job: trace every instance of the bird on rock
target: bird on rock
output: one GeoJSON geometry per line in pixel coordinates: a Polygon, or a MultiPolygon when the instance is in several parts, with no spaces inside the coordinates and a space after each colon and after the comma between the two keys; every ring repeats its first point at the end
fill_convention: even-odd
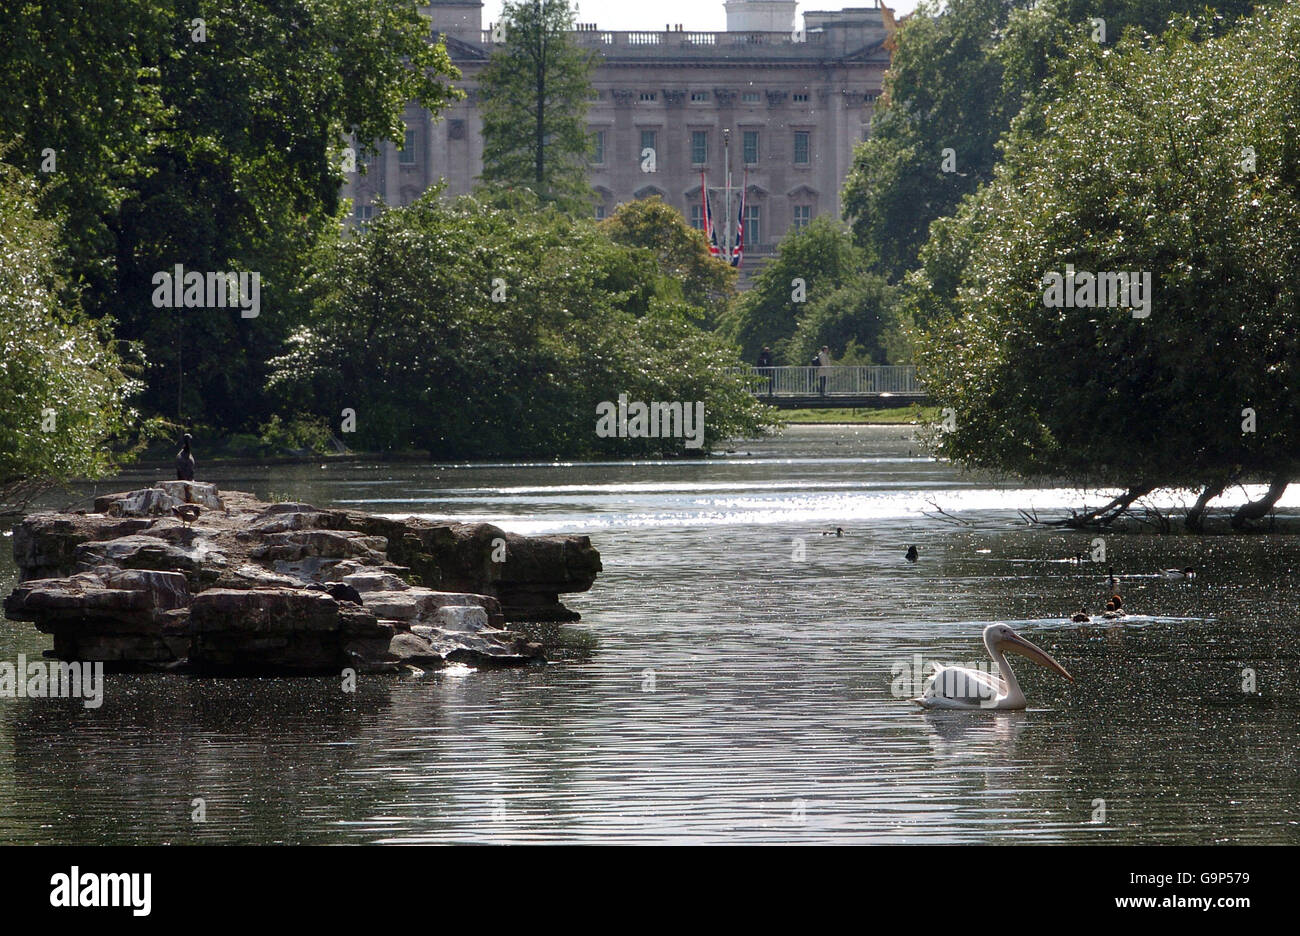
{"type": "Polygon", "coordinates": [[[200,506],[194,504],[181,504],[171,508],[171,513],[187,525],[197,520],[201,512],[200,506]]]}
{"type": "Polygon", "coordinates": [[[362,597],[356,588],[348,584],[339,582],[332,582],[328,583],[312,583],[306,587],[310,590],[326,592],[334,599],[339,602],[348,601],[359,605],[363,604],[362,597]]]}
{"type": "Polygon", "coordinates": [[[176,470],[177,480],[184,481],[193,481],[195,476],[195,461],[191,449],[192,436],[187,432],[183,438],[182,447],[176,457],[176,470]]]}

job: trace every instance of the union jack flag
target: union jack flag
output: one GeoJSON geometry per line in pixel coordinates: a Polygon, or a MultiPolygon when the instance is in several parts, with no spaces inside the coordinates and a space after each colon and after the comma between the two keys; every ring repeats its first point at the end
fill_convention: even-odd
{"type": "Polygon", "coordinates": [[[743,258],[744,244],[745,202],[747,184],[747,173],[746,171],[740,195],[737,217],[737,231],[735,244],[732,249],[730,262],[733,267],[740,268],[743,258]]]}
{"type": "Polygon", "coordinates": [[[705,233],[710,243],[710,254],[717,258],[721,258],[721,250],[718,244],[716,231],[713,224],[705,179],[705,174],[701,171],[701,183],[702,215],[705,233]]]}

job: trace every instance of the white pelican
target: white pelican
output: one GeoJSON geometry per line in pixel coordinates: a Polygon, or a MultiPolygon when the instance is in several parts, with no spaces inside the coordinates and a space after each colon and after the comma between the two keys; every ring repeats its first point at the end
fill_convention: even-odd
{"type": "Polygon", "coordinates": [[[1159,574],[1163,579],[1176,580],[1190,579],[1195,577],[1195,572],[1193,567],[1187,567],[1181,570],[1175,569],[1170,569],[1160,570],[1159,574]]]}
{"type": "Polygon", "coordinates": [[[1003,654],[1003,650],[1021,655],[1074,681],[1073,677],[1048,654],[1003,624],[992,624],[984,629],[983,638],[987,651],[997,665],[1000,676],[965,667],[939,667],[927,682],[922,696],[912,701],[925,708],[1010,710],[1025,708],[1026,700],[1014,673],[1003,654]]]}

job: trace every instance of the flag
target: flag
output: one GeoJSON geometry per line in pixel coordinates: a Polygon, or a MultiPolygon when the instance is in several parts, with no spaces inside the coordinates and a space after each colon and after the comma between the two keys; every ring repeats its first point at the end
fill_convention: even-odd
{"type": "Polygon", "coordinates": [[[744,243],[745,200],[747,185],[747,173],[746,171],[740,195],[737,217],[737,232],[734,246],[731,252],[731,263],[733,267],[739,268],[743,259],[744,243]]]}
{"type": "Polygon", "coordinates": [[[704,232],[710,243],[710,254],[715,257],[721,257],[721,251],[718,245],[716,232],[713,225],[711,213],[705,180],[705,173],[701,171],[701,191],[704,232]]]}

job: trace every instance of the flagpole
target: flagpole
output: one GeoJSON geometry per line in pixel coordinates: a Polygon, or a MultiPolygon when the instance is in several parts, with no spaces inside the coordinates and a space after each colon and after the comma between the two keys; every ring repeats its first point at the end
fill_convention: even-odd
{"type": "Polygon", "coordinates": [[[732,244],[731,235],[731,221],[730,202],[731,180],[729,165],[729,151],[730,129],[723,129],[724,153],[725,219],[723,249],[725,258],[730,262],[732,244]]]}

